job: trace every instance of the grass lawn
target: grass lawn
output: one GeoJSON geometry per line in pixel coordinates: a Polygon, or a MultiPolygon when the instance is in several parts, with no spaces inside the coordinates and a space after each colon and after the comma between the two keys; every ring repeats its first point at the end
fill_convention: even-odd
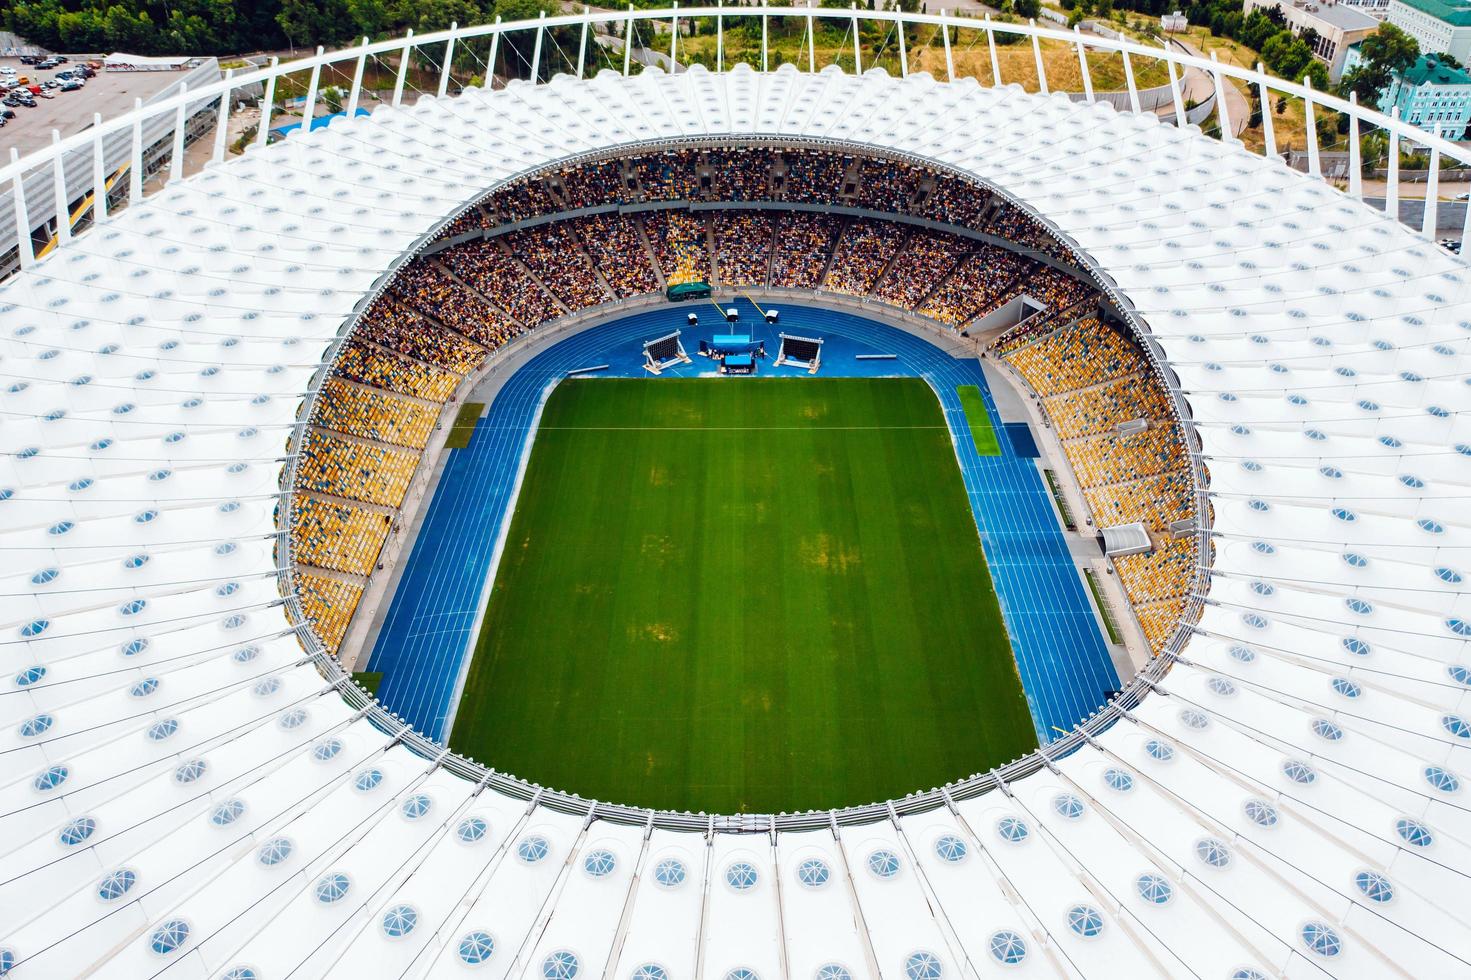
{"type": "Polygon", "coordinates": [[[966,385],[957,387],[957,393],[961,403],[977,454],[981,456],[997,456],[1002,454],[998,437],[991,422],[978,386],[966,385]]]}
{"type": "Polygon", "coordinates": [[[929,386],[919,379],[589,380],[564,381],[544,409],[450,742],[454,749],[538,783],[606,800],[669,808],[729,812],[832,807],[881,800],[989,768],[1035,748],[1036,738],[940,406],[929,386]]]}
{"type": "Polygon", "coordinates": [[[446,448],[467,448],[480,417],[485,407],[484,403],[474,402],[468,402],[461,405],[454,420],[451,431],[446,440],[446,448]]]}

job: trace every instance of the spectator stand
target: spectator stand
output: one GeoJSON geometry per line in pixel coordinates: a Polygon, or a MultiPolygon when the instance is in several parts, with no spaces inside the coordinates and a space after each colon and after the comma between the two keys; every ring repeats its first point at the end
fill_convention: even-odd
{"type": "Polygon", "coordinates": [[[816,374],[820,367],[823,339],[789,335],[783,332],[779,334],[780,345],[774,366],[790,365],[806,369],[809,374],[816,374]]]}
{"type": "Polygon", "coordinates": [[[657,376],[665,369],[674,365],[691,363],[691,359],[683,347],[680,339],[681,331],[677,330],[648,342],[643,343],[644,369],[657,376]]]}

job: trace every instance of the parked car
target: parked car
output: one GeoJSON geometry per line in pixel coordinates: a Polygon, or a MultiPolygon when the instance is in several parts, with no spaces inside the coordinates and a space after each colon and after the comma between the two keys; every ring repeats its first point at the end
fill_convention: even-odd
{"type": "Polygon", "coordinates": [[[34,95],[41,95],[43,91],[41,84],[31,84],[27,85],[23,83],[24,89],[34,95]]]}
{"type": "Polygon", "coordinates": [[[61,83],[54,79],[49,79],[41,82],[42,88],[46,90],[59,88],[61,83]]]}
{"type": "Polygon", "coordinates": [[[38,64],[43,59],[39,56],[33,55],[25,55],[20,57],[21,64],[30,66],[38,64]]]}
{"type": "Polygon", "coordinates": [[[13,109],[3,108],[5,109],[0,109],[0,119],[9,119],[14,118],[16,114],[13,109]]]}
{"type": "Polygon", "coordinates": [[[83,83],[75,78],[67,78],[60,84],[60,91],[67,92],[79,90],[83,88],[83,83]]]}
{"type": "Polygon", "coordinates": [[[56,62],[65,64],[69,62],[69,58],[64,55],[54,55],[53,57],[56,62]]]}

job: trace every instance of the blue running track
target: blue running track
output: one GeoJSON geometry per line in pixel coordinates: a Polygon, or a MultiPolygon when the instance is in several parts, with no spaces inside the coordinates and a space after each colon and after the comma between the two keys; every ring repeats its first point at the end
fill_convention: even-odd
{"type": "MultiPolygon", "coordinates": [[[[377,694],[384,704],[431,738],[445,743],[459,676],[469,655],[468,642],[482,613],[480,602],[503,521],[509,520],[516,477],[532,425],[545,393],[571,370],[607,363],[606,376],[644,377],[641,342],[680,328],[688,351],[724,328],[709,303],[663,306],[588,329],[539,353],[505,382],[465,449],[451,450],[372,653],[368,669],[384,674],[377,694]],[[693,310],[703,322],[696,331],[686,329],[685,318],[693,310]]],[[[936,391],[944,409],[1039,739],[1045,744],[1102,705],[1119,680],[1035,462],[1017,456],[1010,439],[1001,439],[1003,456],[978,457],[955,389],[962,384],[979,386],[998,434],[1003,431],[987,382],[975,359],[956,359],[914,335],[856,315],[819,308],[781,304],[780,330],[824,338],[822,376],[920,376],[936,391]],[[857,360],[855,354],[897,354],[896,360],[857,360]]],[[[773,359],[779,342],[748,300],[740,300],[742,329],[765,341],[773,359]]],[[[710,374],[711,363],[695,355],[693,363],[665,372],[669,377],[710,374]]],[[[760,364],[760,374],[803,373],[791,368],[772,368],[769,360],[760,364]]]]}

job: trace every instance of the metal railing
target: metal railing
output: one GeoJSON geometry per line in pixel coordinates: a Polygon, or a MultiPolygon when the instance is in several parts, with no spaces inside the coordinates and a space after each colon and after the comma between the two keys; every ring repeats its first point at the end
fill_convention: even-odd
{"type": "MultiPolygon", "coordinates": [[[[960,31],[978,32],[987,42],[991,86],[1006,86],[996,48],[998,35],[1030,40],[1039,92],[1049,92],[1041,41],[1071,45],[1078,56],[1085,102],[1099,101],[1089,75],[1089,53],[1118,54],[1124,67],[1128,112],[1142,112],[1133,63],[1140,58],[1165,63],[1173,108],[1163,121],[1186,124],[1181,74],[1202,71],[1212,80],[1220,133],[1233,132],[1224,90],[1230,79],[1258,88],[1263,106],[1270,106],[1274,95],[1303,100],[1310,176],[1322,180],[1314,112],[1344,113],[1348,118],[1350,164],[1346,195],[1362,200],[1359,135],[1367,125],[1387,132],[1390,173],[1384,211],[1398,217],[1398,151],[1402,139],[1427,148],[1430,159],[1421,233],[1429,237],[1436,231],[1436,182],[1443,157],[1471,166],[1471,151],[1402,121],[1300,84],[1162,47],[981,18],[849,8],[719,6],[573,14],[522,22],[489,24],[365,44],[240,73],[228,71],[222,81],[130,111],[22,157],[12,150],[10,163],[0,168],[0,188],[11,185],[16,207],[16,249],[22,268],[36,264],[26,206],[25,183],[33,172],[51,170],[62,252],[71,239],[66,161],[70,155],[90,151],[94,160],[92,191],[104,202],[114,146],[121,139],[129,142],[133,176],[125,199],[128,206],[145,200],[141,163],[148,134],[163,120],[181,120],[199,103],[217,100],[218,112],[209,167],[225,161],[228,118],[235,92],[260,86],[266,95],[257,134],[244,153],[255,153],[267,144],[277,82],[298,72],[309,75],[299,129],[287,139],[310,139],[324,69],[350,65],[354,79],[344,109],[353,117],[363,96],[364,68],[369,58],[398,57],[397,74],[389,105],[402,105],[409,69],[416,51],[440,56],[436,98],[448,95],[456,45],[489,38],[491,72],[502,37],[520,32],[534,34],[528,78],[507,81],[540,84],[544,40],[553,29],[580,28],[575,75],[584,75],[590,31],[597,25],[614,24],[623,27],[623,74],[632,73],[634,38],[639,24],[670,24],[670,64],[677,64],[678,22],[694,18],[714,20],[717,33],[717,72],[725,70],[725,21],[756,18],[761,21],[760,68],[769,69],[768,21],[775,16],[803,20],[807,71],[817,71],[816,24],[836,22],[852,33],[852,65],[862,70],[859,24],[878,22],[895,31],[901,76],[909,74],[906,30],[910,25],[932,27],[943,45],[946,81],[957,79],[951,42],[960,31]]],[[[1035,753],[993,769],[898,799],[838,810],[776,815],[707,816],[606,803],[540,787],[455,755],[418,732],[356,685],[309,628],[293,585],[288,498],[276,539],[286,606],[310,660],[347,703],[391,739],[466,779],[557,810],[630,824],[700,832],[817,829],[837,824],[860,824],[940,807],[985,793],[1053,765],[1055,760],[1081,748],[1137,706],[1165,673],[1192,631],[1187,625],[1124,688],[1114,700],[1035,753]]],[[[1156,370],[1171,378],[1144,324],[1110,282],[1082,256],[1083,265],[1139,334],[1156,370]]],[[[1209,511],[1204,468],[1193,451],[1201,542],[1198,576],[1209,567],[1209,511]]],[[[393,266],[420,252],[451,217],[443,216],[393,266]]],[[[1270,111],[1262,113],[1263,155],[1276,156],[1270,111]]],[[[1187,406],[1175,390],[1171,399],[1182,426],[1193,432],[1187,406]]],[[[1187,622],[1199,613],[1202,591],[1196,588],[1185,613],[1187,622]]],[[[308,398],[294,438],[299,439],[314,406],[308,398]]],[[[348,334],[363,303],[344,322],[337,344],[348,334]]],[[[294,457],[283,472],[283,487],[294,484],[294,457]]],[[[1036,218],[1034,210],[1002,191],[1002,196],[1036,218]]],[[[98,207],[93,228],[109,220],[105,207],[98,207]]],[[[376,282],[375,295],[388,280],[387,273],[376,282]]],[[[1460,239],[1471,230],[1471,211],[1460,239]]],[[[484,187],[464,207],[483,197],[484,187]]],[[[927,159],[923,165],[948,169],[927,159]]]]}
{"type": "MultiPolygon", "coordinates": [[[[234,94],[264,90],[264,110],[251,149],[267,143],[277,82],[286,76],[305,73],[308,78],[298,138],[309,133],[320,108],[322,71],[350,66],[353,79],[344,108],[349,117],[356,113],[363,96],[364,68],[369,58],[398,57],[397,73],[389,105],[402,105],[410,66],[417,52],[440,67],[435,97],[447,95],[457,46],[489,38],[491,73],[502,37],[530,33],[534,39],[529,73],[532,85],[541,81],[544,41],[555,29],[580,28],[575,73],[585,73],[590,30],[597,24],[623,27],[623,73],[633,70],[633,39],[641,23],[671,26],[670,58],[677,58],[679,21],[714,20],[717,34],[717,72],[725,69],[725,21],[759,19],[762,25],[759,61],[767,69],[771,53],[766,26],[771,18],[795,18],[803,22],[807,70],[819,71],[815,42],[817,24],[840,23],[853,36],[852,63],[862,69],[859,25],[874,21],[894,32],[901,76],[909,73],[907,31],[897,28],[930,27],[942,39],[946,81],[956,78],[952,39],[960,31],[978,32],[986,38],[992,86],[1007,85],[996,50],[998,35],[1031,41],[1038,92],[1050,92],[1041,41],[1072,46],[1077,52],[1084,102],[1098,101],[1088,66],[1087,54],[1118,54],[1124,69],[1128,112],[1142,112],[1134,65],[1137,58],[1166,65],[1175,123],[1184,124],[1187,109],[1181,79],[1184,72],[1201,71],[1212,80],[1220,133],[1233,132],[1225,91],[1229,79],[1257,89],[1263,107],[1272,105],[1274,94],[1303,101],[1309,176],[1323,180],[1315,121],[1317,112],[1343,113],[1349,120],[1347,194],[1362,199],[1360,135],[1369,126],[1387,133],[1389,175],[1383,209],[1398,217],[1398,165],[1401,140],[1424,147],[1430,156],[1420,232],[1433,237],[1437,218],[1436,193],[1442,158],[1471,165],[1471,151],[1399,119],[1397,112],[1388,116],[1311,87],[1240,67],[1162,47],[1023,24],[949,15],[809,7],[701,7],[572,14],[529,21],[464,27],[360,45],[282,63],[273,58],[268,66],[239,74],[229,69],[221,81],[135,108],[21,157],[13,147],[9,162],[0,169],[0,187],[11,184],[16,202],[16,247],[22,267],[35,262],[29,231],[42,222],[28,222],[23,182],[34,170],[53,169],[57,174],[55,211],[64,226],[68,202],[60,199],[76,190],[65,174],[67,158],[90,149],[100,166],[94,167],[92,192],[104,192],[108,167],[100,164],[119,140],[130,141],[134,173],[141,175],[146,136],[162,123],[171,124],[200,103],[217,101],[219,117],[209,163],[224,161],[228,118],[234,94]]],[[[1271,111],[1261,113],[1263,155],[1277,156],[1271,111]]],[[[127,192],[130,204],[143,199],[142,181],[134,177],[127,192]]],[[[1459,238],[1464,243],[1471,228],[1470,207],[1459,238]]]]}

